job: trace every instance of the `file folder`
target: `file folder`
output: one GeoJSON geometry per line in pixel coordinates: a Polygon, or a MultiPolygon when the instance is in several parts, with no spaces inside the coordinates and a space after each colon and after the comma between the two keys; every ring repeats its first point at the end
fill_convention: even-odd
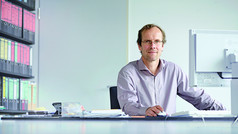
{"type": "Polygon", "coordinates": [[[30,57],[29,62],[30,65],[29,66],[29,76],[33,75],[32,74],[32,59],[33,61],[32,56],[32,47],[29,47],[30,51],[30,55],[29,59],[30,57]]]}
{"type": "Polygon", "coordinates": [[[26,51],[25,56],[26,54],[26,60],[25,64],[29,66],[30,64],[30,47],[28,46],[26,46],[26,51]]]}
{"type": "Polygon", "coordinates": [[[23,70],[22,61],[23,60],[22,57],[22,48],[20,47],[22,47],[21,43],[18,43],[17,48],[17,52],[18,50],[17,54],[17,58],[18,62],[17,67],[18,65],[18,70],[19,72],[17,73],[22,74],[23,70]]]}
{"type": "Polygon", "coordinates": [[[28,40],[29,40],[28,37],[29,34],[27,33],[29,32],[28,29],[28,20],[29,22],[28,17],[28,11],[24,9],[23,10],[23,23],[24,21],[23,26],[23,39],[28,40]]]}
{"type": "Polygon", "coordinates": [[[11,32],[11,25],[10,27],[11,19],[11,4],[9,2],[3,1],[2,2],[2,8],[4,19],[3,17],[4,21],[4,32],[9,33],[11,32]]]}
{"type": "Polygon", "coordinates": [[[18,24],[19,31],[18,29],[19,34],[18,32],[19,37],[23,38],[22,37],[22,9],[20,6],[18,9],[18,20],[19,24],[18,22],[19,26],[18,24]]]}
{"type": "Polygon", "coordinates": [[[6,16],[8,15],[7,11],[8,13],[7,2],[4,1],[6,0],[2,0],[1,3],[1,22],[2,20],[1,25],[1,30],[5,32],[9,31],[8,30],[8,22],[7,21],[8,17],[6,16]]]}
{"type": "MultiPolygon", "coordinates": [[[[2,81],[2,77],[0,75],[0,106],[3,106],[2,99],[3,101],[3,94],[2,81]]],[[[0,6],[1,4],[1,0],[0,1],[0,6]]]]}
{"type": "Polygon", "coordinates": [[[28,110],[32,110],[32,87],[30,81],[28,81],[28,87],[26,88],[27,92],[26,90],[27,94],[26,98],[28,99],[26,99],[28,102],[28,110]]]}
{"type": "Polygon", "coordinates": [[[29,24],[28,22],[29,28],[28,26],[29,34],[29,41],[33,41],[34,37],[33,28],[33,13],[29,12],[29,19],[28,17],[29,21],[29,24]]]}
{"type": "Polygon", "coordinates": [[[14,73],[15,59],[15,42],[13,41],[11,41],[11,72],[14,73]]]}
{"type": "Polygon", "coordinates": [[[32,19],[33,23],[32,21],[33,27],[32,26],[33,33],[33,42],[35,42],[35,21],[36,17],[34,13],[33,16],[33,21],[32,19]]]}
{"type": "Polygon", "coordinates": [[[24,98],[25,100],[24,95],[24,89],[23,91],[24,84],[25,84],[23,79],[20,79],[20,110],[24,111],[25,109],[25,103],[24,98]]]}
{"type": "Polygon", "coordinates": [[[7,66],[8,52],[8,40],[6,39],[4,39],[4,58],[3,67],[3,71],[7,71],[7,66]]]}
{"type": "Polygon", "coordinates": [[[20,65],[19,63],[20,67],[20,74],[24,74],[24,45],[19,43],[18,44],[20,47],[20,65]]]}
{"type": "Polygon", "coordinates": [[[13,110],[19,110],[18,105],[19,107],[19,79],[14,79],[14,97],[13,106],[13,110]]]}
{"type": "Polygon", "coordinates": [[[18,43],[16,41],[15,43],[14,50],[15,48],[14,53],[14,62],[17,63],[18,61],[18,43]]]}
{"type": "Polygon", "coordinates": [[[11,72],[11,65],[12,67],[11,60],[11,42],[9,39],[7,42],[7,57],[6,66],[6,70],[7,72],[11,72]]]}
{"type": "Polygon", "coordinates": [[[15,42],[13,41],[11,41],[11,61],[14,62],[15,62],[15,42]]]}
{"type": "Polygon", "coordinates": [[[5,42],[3,38],[0,38],[0,70],[3,71],[4,71],[4,64],[5,66],[4,61],[5,63],[4,59],[4,55],[5,49],[4,50],[5,43],[4,45],[5,42]]]}
{"type": "Polygon", "coordinates": [[[2,77],[2,85],[3,91],[2,104],[5,108],[6,109],[8,109],[8,81],[6,85],[6,77],[2,77]]]}
{"type": "Polygon", "coordinates": [[[24,105],[26,111],[27,109],[28,111],[28,97],[29,91],[28,93],[29,89],[29,81],[25,81],[24,91],[24,95],[25,107],[24,105]]]}
{"type": "Polygon", "coordinates": [[[18,56],[19,58],[19,51],[18,53],[19,49],[18,47],[19,47],[17,42],[15,42],[15,48],[14,46],[15,50],[14,53],[15,51],[15,57],[14,58],[15,62],[14,63],[14,72],[15,74],[19,74],[20,73],[19,66],[19,61],[18,56]]]}
{"type": "Polygon", "coordinates": [[[26,45],[22,45],[23,49],[23,74],[26,75],[28,74],[27,61],[27,46],[26,45]]]}
{"type": "Polygon", "coordinates": [[[36,83],[32,82],[34,83],[31,83],[31,100],[32,106],[32,110],[36,110],[37,106],[37,87],[36,83]]]}
{"type": "Polygon", "coordinates": [[[4,56],[5,48],[4,50],[5,43],[4,38],[0,38],[0,59],[4,60],[4,56]]]}
{"type": "Polygon", "coordinates": [[[26,111],[27,109],[28,111],[28,99],[27,101],[29,86],[29,82],[26,80],[21,79],[20,82],[20,99],[19,97],[20,101],[20,110],[26,111]]]}
{"type": "Polygon", "coordinates": [[[18,43],[20,47],[20,56],[19,54],[20,58],[20,63],[23,64],[24,64],[24,45],[20,43],[18,43]]]}
{"type": "Polygon", "coordinates": [[[6,39],[4,39],[4,60],[8,60],[8,40],[6,39]]]}
{"type": "Polygon", "coordinates": [[[8,26],[8,31],[7,32],[12,35],[13,33],[12,19],[12,9],[11,11],[12,4],[10,2],[6,2],[7,4],[7,11],[8,9],[7,14],[7,16],[8,20],[7,18],[8,26]]]}
{"type": "Polygon", "coordinates": [[[18,37],[18,7],[16,5],[12,4],[11,8],[12,12],[12,17],[11,15],[12,20],[13,34],[14,36],[18,37]]]}
{"type": "Polygon", "coordinates": [[[14,110],[14,82],[12,78],[8,78],[6,78],[6,82],[7,80],[8,79],[9,81],[9,110],[14,110]]]}
{"type": "MultiPolygon", "coordinates": [[[[2,30],[2,0],[0,0],[0,30],[2,30]]],[[[1,98],[0,100],[1,102],[1,98]]]]}
{"type": "Polygon", "coordinates": [[[11,41],[9,40],[6,42],[8,43],[7,46],[7,52],[8,50],[7,56],[7,60],[10,61],[11,61],[11,41]]]}

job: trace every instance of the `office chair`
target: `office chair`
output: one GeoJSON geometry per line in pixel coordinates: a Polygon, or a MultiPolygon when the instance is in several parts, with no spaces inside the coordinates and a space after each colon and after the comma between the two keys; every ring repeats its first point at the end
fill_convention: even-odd
{"type": "Polygon", "coordinates": [[[113,86],[109,88],[110,92],[110,99],[111,109],[120,109],[120,107],[117,97],[117,86],[113,86]]]}

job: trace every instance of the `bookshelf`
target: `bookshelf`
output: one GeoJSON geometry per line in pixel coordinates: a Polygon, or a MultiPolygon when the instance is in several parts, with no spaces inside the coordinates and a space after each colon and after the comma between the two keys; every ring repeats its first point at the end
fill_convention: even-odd
{"type": "Polygon", "coordinates": [[[35,19],[36,17],[34,13],[35,9],[35,0],[0,0],[0,106],[4,108],[0,108],[0,114],[23,114],[32,109],[36,107],[36,92],[37,94],[36,84],[31,82],[30,79],[35,78],[32,74],[32,47],[35,43],[35,19]]]}

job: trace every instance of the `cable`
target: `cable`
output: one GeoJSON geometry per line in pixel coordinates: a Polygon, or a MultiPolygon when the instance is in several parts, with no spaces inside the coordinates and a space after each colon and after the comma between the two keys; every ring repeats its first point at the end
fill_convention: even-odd
{"type": "Polygon", "coordinates": [[[222,76],[222,72],[217,72],[217,73],[221,79],[238,79],[238,77],[224,77],[222,76]]]}

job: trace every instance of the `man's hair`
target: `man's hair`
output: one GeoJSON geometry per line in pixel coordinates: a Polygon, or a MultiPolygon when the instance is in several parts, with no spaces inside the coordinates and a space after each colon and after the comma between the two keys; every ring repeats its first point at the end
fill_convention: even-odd
{"type": "Polygon", "coordinates": [[[162,41],[164,45],[166,42],[166,36],[164,31],[158,26],[154,24],[148,24],[146,25],[139,30],[138,33],[138,37],[137,42],[141,47],[142,37],[142,32],[150,29],[154,27],[156,27],[161,31],[163,36],[163,40],[162,41]]]}

